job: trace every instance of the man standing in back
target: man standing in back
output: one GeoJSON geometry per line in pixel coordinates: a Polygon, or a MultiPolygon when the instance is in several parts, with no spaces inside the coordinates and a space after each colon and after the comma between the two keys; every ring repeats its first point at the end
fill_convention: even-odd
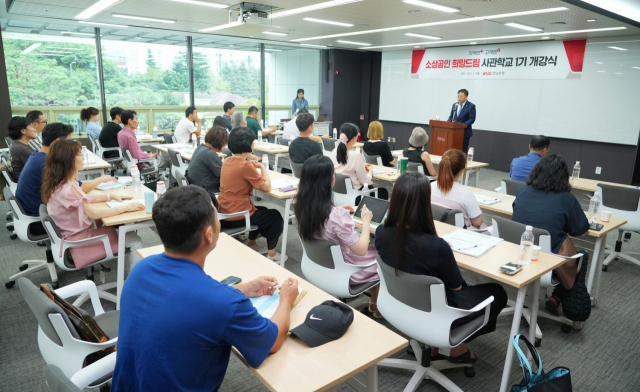
{"type": "Polygon", "coordinates": [[[511,180],[520,181],[525,182],[527,178],[535,165],[548,153],[549,147],[551,141],[548,137],[541,135],[532,136],[529,147],[530,152],[528,155],[517,158],[514,158],[510,166],[510,176],[511,180]]]}
{"type": "Polygon", "coordinates": [[[464,138],[462,151],[467,154],[469,147],[469,141],[473,134],[472,125],[476,119],[476,105],[467,100],[469,92],[465,89],[458,90],[458,96],[457,103],[454,103],[449,117],[447,121],[452,122],[462,123],[467,125],[464,131],[464,138]]]}
{"type": "Polygon", "coordinates": [[[34,110],[27,113],[26,117],[31,120],[34,128],[35,128],[37,136],[36,138],[29,141],[28,145],[36,152],[40,151],[42,147],[42,136],[41,134],[47,124],[47,120],[42,111],[34,110]]]}
{"type": "Polygon", "coordinates": [[[234,103],[229,101],[230,102],[226,102],[223,106],[223,109],[225,113],[222,117],[227,120],[227,128],[230,132],[232,129],[231,116],[235,111],[235,105],[234,103]]]}

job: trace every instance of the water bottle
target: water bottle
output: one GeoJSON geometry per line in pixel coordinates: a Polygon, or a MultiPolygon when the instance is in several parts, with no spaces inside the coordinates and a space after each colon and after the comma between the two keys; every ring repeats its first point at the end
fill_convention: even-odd
{"type": "Polygon", "coordinates": [[[473,160],[474,152],[474,148],[469,148],[467,156],[467,160],[468,162],[472,162],[473,160]]]}
{"type": "Polygon", "coordinates": [[[163,195],[166,191],[165,182],[161,181],[157,182],[156,191],[158,198],[163,195]]]}
{"type": "Polygon", "coordinates": [[[157,139],[158,135],[158,130],[157,126],[154,126],[152,132],[152,137],[153,139],[157,139]]]}
{"type": "Polygon", "coordinates": [[[532,226],[526,226],[526,231],[522,234],[521,239],[519,255],[519,260],[520,264],[524,265],[528,265],[531,263],[532,249],[534,241],[534,236],[532,232],[532,226]]]}
{"type": "Polygon", "coordinates": [[[572,177],[571,179],[573,183],[577,183],[579,179],[580,173],[580,161],[577,161],[573,169],[572,177]]]}
{"type": "Polygon", "coordinates": [[[266,170],[269,170],[269,161],[268,156],[267,154],[263,154],[262,157],[262,163],[266,170]]]}
{"type": "Polygon", "coordinates": [[[400,173],[401,163],[400,164],[402,157],[403,159],[403,153],[399,153],[395,163],[394,169],[396,173],[400,173]]]}
{"type": "Polygon", "coordinates": [[[82,146],[82,150],[83,162],[84,165],[87,165],[88,161],[88,151],[86,146],[82,146]]]}
{"type": "Polygon", "coordinates": [[[592,224],[595,222],[601,203],[601,199],[600,195],[597,191],[592,198],[591,196],[591,198],[587,215],[589,223],[592,224]]]}
{"type": "Polygon", "coordinates": [[[262,140],[263,136],[262,131],[258,131],[258,142],[261,143],[262,143],[262,140]]]}
{"type": "Polygon", "coordinates": [[[360,147],[356,147],[355,150],[355,151],[357,154],[361,154],[361,152],[360,147]]]}
{"type": "Polygon", "coordinates": [[[140,173],[138,168],[137,165],[135,165],[131,167],[132,182],[134,191],[137,192],[141,190],[141,186],[140,173]]]}
{"type": "Polygon", "coordinates": [[[338,138],[337,133],[338,135],[337,128],[333,128],[333,133],[332,137],[337,139],[338,138]]]}

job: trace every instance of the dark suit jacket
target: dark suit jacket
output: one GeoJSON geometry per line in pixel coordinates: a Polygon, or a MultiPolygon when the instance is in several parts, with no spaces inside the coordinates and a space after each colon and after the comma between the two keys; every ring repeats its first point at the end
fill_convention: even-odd
{"type": "MultiPolygon", "coordinates": [[[[456,118],[455,122],[467,124],[464,134],[464,138],[466,139],[470,138],[473,134],[472,129],[472,125],[476,119],[476,105],[467,100],[458,118],[456,118]]],[[[455,110],[456,112],[456,103],[454,103],[452,107],[450,115],[447,121],[453,121],[455,110]]]]}

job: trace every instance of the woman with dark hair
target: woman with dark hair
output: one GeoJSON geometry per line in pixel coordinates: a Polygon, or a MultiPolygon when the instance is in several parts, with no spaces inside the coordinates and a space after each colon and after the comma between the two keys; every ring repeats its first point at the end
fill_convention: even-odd
{"type": "MultiPolygon", "coordinates": [[[[281,262],[281,256],[275,249],[283,230],[283,219],[279,211],[261,206],[256,207],[251,200],[252,191],[256,189],[265,192],[271,192],[271,181],[267,170],[260,162],[247,160],[252,156],[252,144],[255,138],[253,132],[247,127],[236,127],[230,134],[228,142],[228,148],[234,155],[225,159],[221,169],[220,182],[220,194],[218,198],[220,213],[228,214],[249,211],[251,225],[258,226],[258,230],[249,232],[247,245],[259,253],[266,254],[269,259],[275,262],[281,262]],[[267,239],[267,248],[257,245],[256,240],[258,232],[267,239]]],[[[221,220],[222,228],[236,228],[245,226],[245,218],[243,216],[221,220]]],[[[282,262],[286,261],[286,257],[282,262]]]]}
{"type": "MultiPolygon", "coordinates": [[[[336,242],[340,245],[344,259],[348,264],[361,265],[370,264],[378,254],[374,247],[369,245],[370,237],[369,233],[370,221],[373,215],[364,205],[361,214],[363,225],[361,233],[356,232],[354,222],[349,212],[355,210],[350,206],[334,207],[332,199],[332,189],[335,183],[334,166],[329,158],[321,155],[314,155],[306,160],[302,168],[295,207],[295,212],[298,223],[299,234],[302,240],[309,241],[320,239],[328,240],[336,242]]],[[[377,268],[373,266],[351,275],[349,284],[354,285],[379,281],[377,268]]],[[[378,285],[368,291],[371,295],[369,309],[377,319],[382,317],[377,309],[378,285]]]]}
{"type": "Polygon", "coordinates": [[[87,108],[83,108],[80,113],[80,118],[85,124],[86,131],[87,135],[95,136],[93,137],[99,138],[102,128],[98,123],[99,119],[99,110],[94,107],[89,107],[87,108]]]}
{"type": "MultiPolygon", "coordinates": [[[[525,185],[520,188],[513,203],[513,213],[512,220],[524,224],[548,231],[551,236],[552,252],[565,256],[572,256],[578,253],[569,236],[585,236],[589,229],[589,223],[583,210],[578,200],[571,192],[571,187],[569,181],[569,169],[564,159],[556,154],[548,154],[535,165],[529,176],[525,185]]],[[[555,271],[560,274],[560,279],[564,284],[558,284],[546,304],[546,308],[554,314],[561,315],[559,305],[566,292],[572,288],[572,283],[567,285],[563,282],[574,281],[577,274],[577,268],[567,271],[565,267],[555,271]],[[565,277],[565,272],[571,275],[565,277]]]]}
{"type": "Polygon", "coordinates": [[[220,192],[220,179],[223,163],[221,159],[218,155],[228,143],[229,136],[226,127],[218,126],[214,126],[206,132],[204,144],[200,144],[195,150],[189,164],[188,175],[188,179],[191,184],[203,187],[211,194],[220,192]]]}
{"type": "Polygon", "coordinates": [[[408,162],[418,163],[422,164],[424,174],[430,176],[436,176],[437,174],[433,166],[429,153],[423,150],[424,146],[428,143],[429,137],[424,129],[420,127],[415,127],[409,139],[410,148],[404,149],[403,154],[404,157],[408,158],[408,162]]]}
{"type": "MultiPolygon", "coordinates": [[[[87,195],[76,180],[79,172],[84,169],[84,163],[81,144],[76,140],[70,139],[60,139],[51,144],[50,150],[47,154],[42,185],[42,200],[47,206],[48,213],[58,227],[65,240],[78,240],[104,234],[108,235],[111,243],[112,251],[117,254],[118,244],[118,237],[113,226],[104,226],[98,229],[94,229],[94,221],[124,213],[145,210],[145,205],[138,203],[132,203],[111,208],[94,207],[94,203],[103,203],[111,200],[120,201],[134,198],[131,196],[122,196],[106,193],[87,195]]],[[[132,251],[142,247],[142,239],[134,232],[128,232],[125,238],[125,248],[132,251]]],[[[130,270],[139,259],[135,252],[129,252],[126,259],[130,270]]],[[[77,266],[85,265],[97,260],[82,260],[73,258],[77,266]]],[[[86,244],[86,248],[93,249],[94,245],[86,244]]],[[[103,245],[100,245],[104,253],[103,245]]]]}
{"type": "MultiPolygon", "coordinates": [[[[466,343],[477,337],[495,330],[497,317],[507,303],[507,293],[499,284],[491,283],[468,286],[462,277],[451,248],[444,240],[438,237],[435,226],[431,209],[431,187],[427,177],[417,172],[407,172],[400,176],[394,186],[385,223],[377,228],[375,244],[382,261],[400,271],[416,275],[426,275],[440,279],[446,287],[447,305],[462,309],[471,309],[492,295],[495,300],[491,303],[489,320],[486,325],[457,347],[451,349],[450,356],[445,359],[455,363],[474,363],[478,359],[466,348],[466,343]]],[[[454,322],[450,328],[457,327],[485,314],[484,309],[454,322]]],[[[438,348],[432,347],[431,356],[433,360],[444,359],[438,353],[438,348]]]]}
{"type": "Polygon", "coordinates": [[[432,202],[443,207],[462,211],[466,226],[472,228],[487,228],[483,223],[482,212],[472,191],[459,183],[460,177],[464,175],[467,161],[464,153],[459,150],[452,149],[444,153],[439,164],[437,182],[431,183],[432,202]]]}
{"type": "Polygon", "coordinates": [[[304,89],[301,88],[297,90],[297,97],[293,100],[292,107],[292,115],[296,115],[297,111],[301,109],[306,109],[308,112],[309,108],[309,104],[308,102],[304,97],[304,89]]]}

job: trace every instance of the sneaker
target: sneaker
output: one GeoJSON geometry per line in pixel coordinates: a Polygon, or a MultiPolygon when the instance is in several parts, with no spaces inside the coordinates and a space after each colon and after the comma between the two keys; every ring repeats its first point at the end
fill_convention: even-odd
{"type": "Polygon", "coordinates": [[[270,260],[277,263],[283,262],[287,260],[288,258],[288,256],[285,256],[284,260],[279,260],[281,259],[281,255],[280,253],[276,253],[276,255],[272,257],[268,255],[266,257],[270,260]]]}
{"type": "Polygon", "coordinates": [[[260,254],[266,254],[268,253],[268,249],[257,244],[257,243],[248,247],[260,254]]]}

